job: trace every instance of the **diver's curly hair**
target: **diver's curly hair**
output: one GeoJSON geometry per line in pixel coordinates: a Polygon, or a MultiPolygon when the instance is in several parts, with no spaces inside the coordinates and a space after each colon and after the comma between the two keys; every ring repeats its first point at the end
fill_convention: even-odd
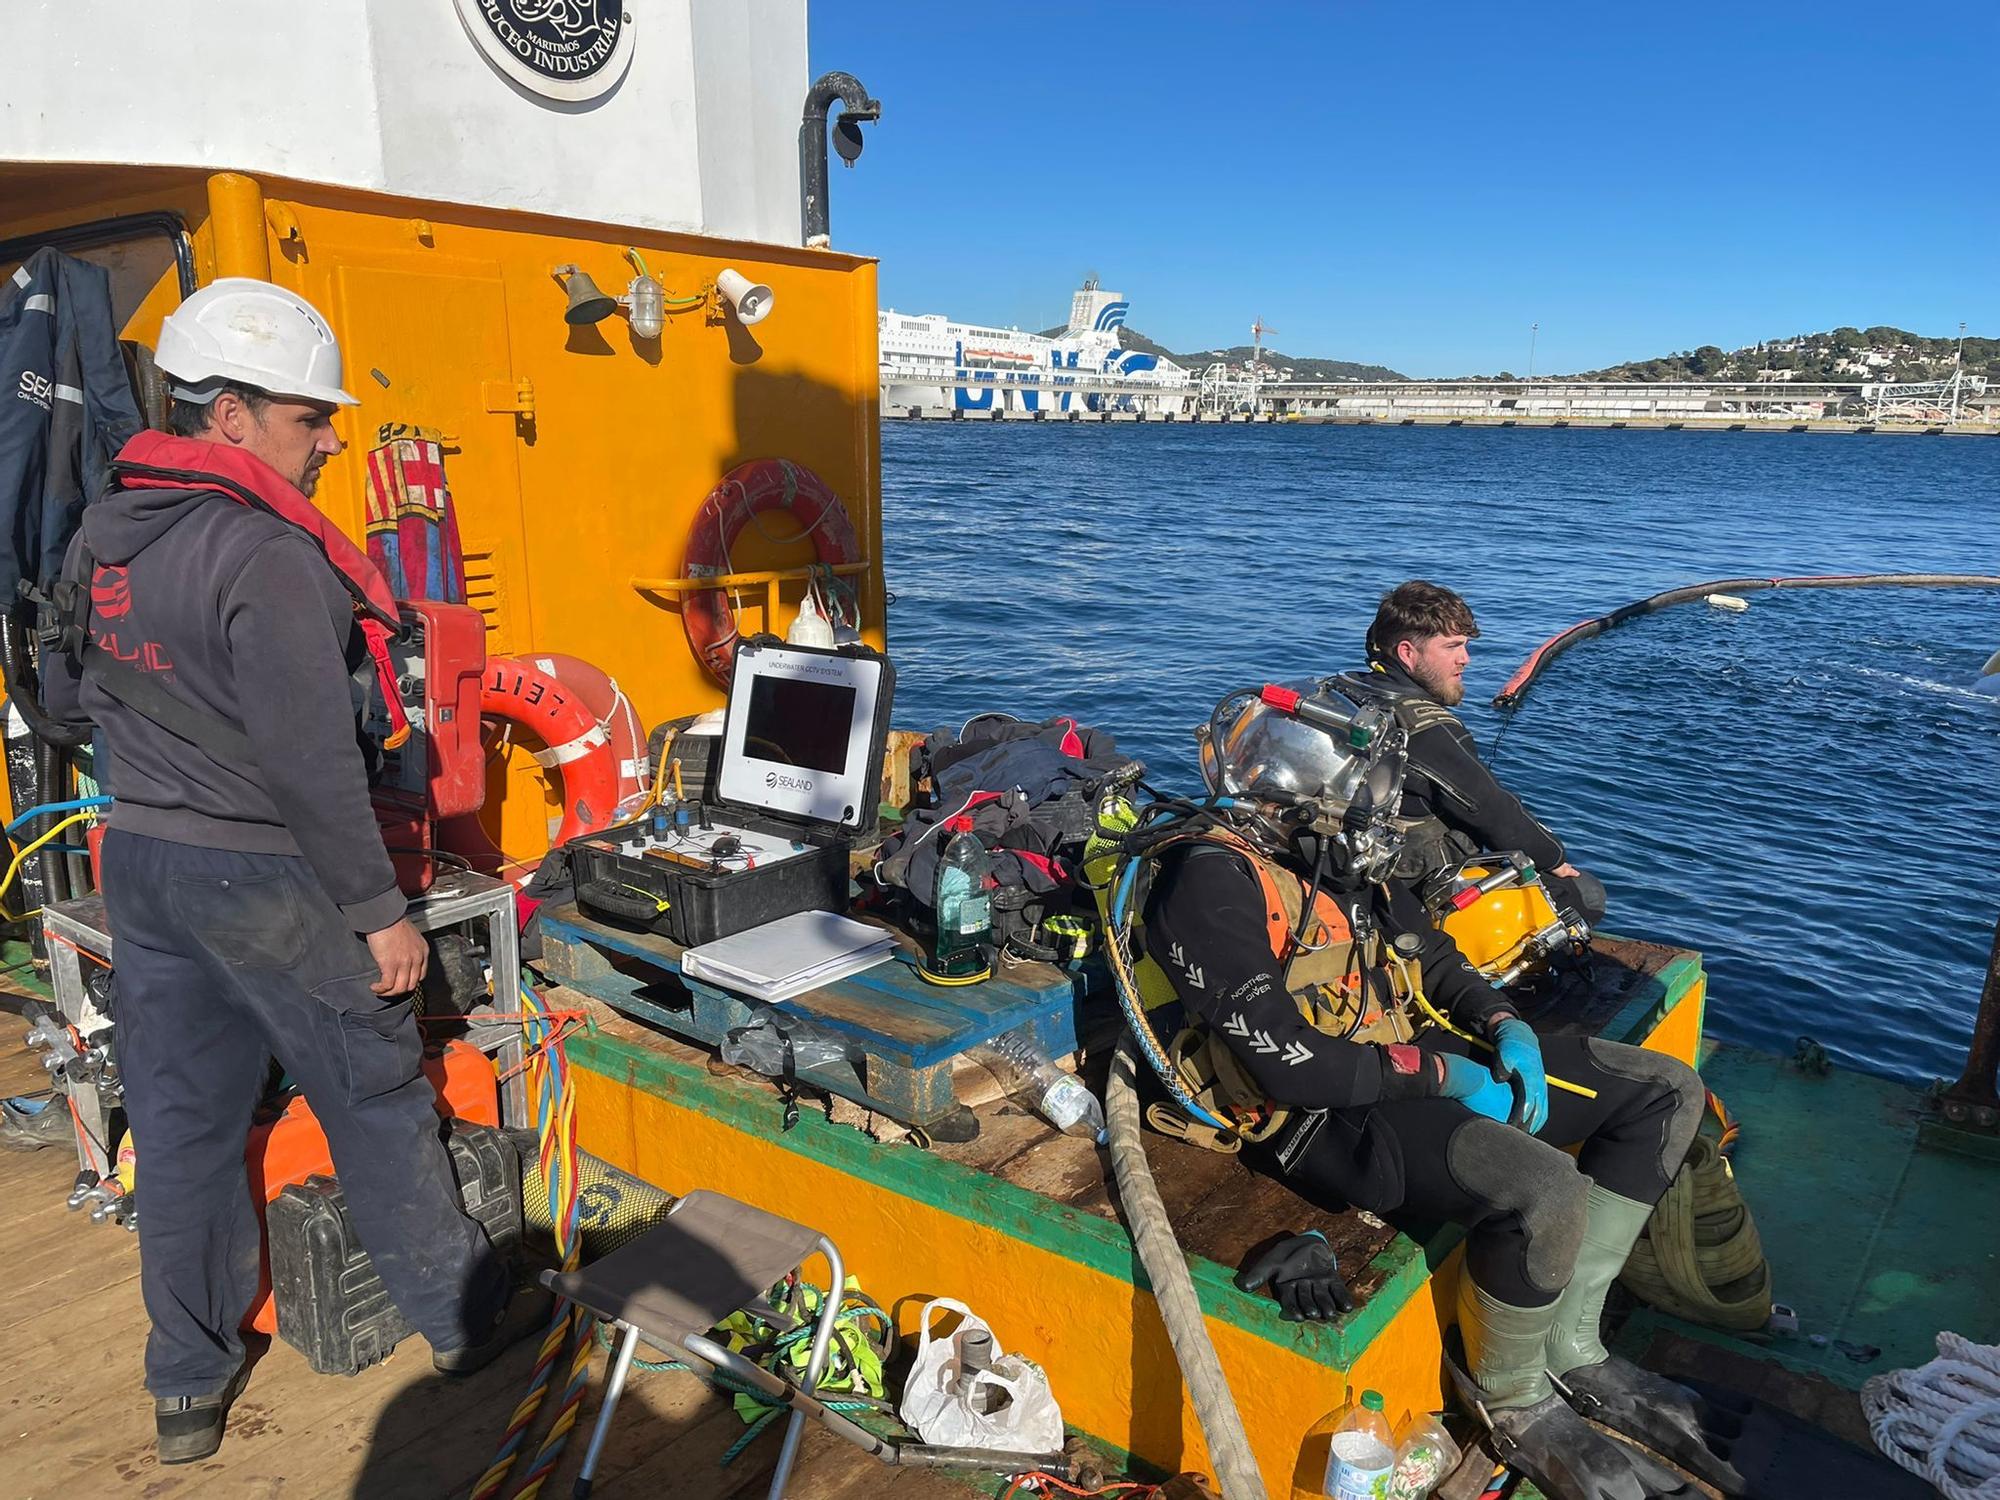
{"type": "Polygon", "coordinates": [[[1454,591],[1423,580],[1408,580],[1385,593],[1366,637],[1366,650],[1371,659],[1393,660],[1399,642],[1460,633],[1472,639],[1480,634],[1473,612],[1464,599],[1454,591]]]}

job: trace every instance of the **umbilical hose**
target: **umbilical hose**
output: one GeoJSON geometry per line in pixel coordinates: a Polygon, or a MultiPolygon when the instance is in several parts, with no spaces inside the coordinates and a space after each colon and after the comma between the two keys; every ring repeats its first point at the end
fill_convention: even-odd
{"type": "Polygon", "coordinates": [[[1266,1500],[1267,1494],[1236,1405],[1208,1332],[1189,1270],[1145,1157],[1136,1082],[1139,1063],[1131,1033],[1123,1034],[1112,1063],[1105,1099],[1110,1152],[1121,1208],[1149,1280],[1207,1444],[1221,1492],[1231,1500],[1266,1500]]]}

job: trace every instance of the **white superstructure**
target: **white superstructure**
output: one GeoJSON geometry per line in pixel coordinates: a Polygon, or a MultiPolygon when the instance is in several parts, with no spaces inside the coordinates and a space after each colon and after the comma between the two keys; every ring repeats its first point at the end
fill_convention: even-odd
{"type": "Polygon", "coordinates": [[[239,170],[405,196],[792,246],[802,243],[797,138],[808,86],[806,0],[232,0],[22,0],[6,7],[7,47],[0,51],[0,161],[132,164],[239,170]]]}
{"type": "Polygon", "coordinates": [[[1118,293],[1101,289],[1092,277],[1075,294],[1066,330],[1053,337],[1016,330],[953,322],[943,315],[912,316],[889,309],[878,314],[883,409],[901,416],[919,410],[1050,412],[1124,410],[1162,416],[1191,414],[1196,392],[1189,371],[1166,358],[1121,347],[1120,332],[1130,303],[1118,293]]]}

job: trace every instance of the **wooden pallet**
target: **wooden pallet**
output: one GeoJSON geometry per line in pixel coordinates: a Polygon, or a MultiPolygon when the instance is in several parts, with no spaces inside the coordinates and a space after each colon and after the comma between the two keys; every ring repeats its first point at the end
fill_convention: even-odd
{"type": "Polygon", "coordinates": [[[1080,977],[1047,964],[1019,963],[984,983],[961,987],[936,987],[918,978],[912,954],[770,1007],[682,973],[679,946],[662,938],[601,924],[569,904],[542,910],[543,958],[538,966],[554,979],[686,1040],[719,1047],[730,1032],[770,1008],[838,1035],[853,1060],[797,1070],[800,1080],[926,1130],[939,1140],[969,1140],[978,1127],[952,1091],[952,1062],[970,1049],[1025,1024],[1051,1056],[1061,1057],[1078,1049],[1077,1009],[1084,987],[1080,977]]]}

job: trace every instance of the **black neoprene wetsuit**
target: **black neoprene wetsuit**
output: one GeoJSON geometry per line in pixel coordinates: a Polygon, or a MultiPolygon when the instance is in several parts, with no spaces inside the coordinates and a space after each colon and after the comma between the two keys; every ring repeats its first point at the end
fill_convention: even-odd
{"type": "Polygon", "coordinates": [[[1568,861],[1563,842],[1499,781],[1481,759],[1470,731],[1395,661],[1352,675],[1359,682],[1379,685],[1389,697],[1420,700],[1431,711],[1422,715],[1423,723],[1411,733],[1400,815],[1408,819],[1436,819],[1454,837],[1449,851],[1424,850],[1415,839],[1411,852],[1430,864],[1480,851],[1520,851],[1534,862],[1558,904],[1576,910],[1594,927],[1605,912],[1602,884],[1591,876],[1567,877],[1552,873],[1568,861]]]}
{"type": "MultiPolygon", "coordinates": [[[[1549,1117],[1538,1137],[1486,1118],[1439,1094],[1434,1053],[1487,1056],[1439,1027],[1422,1032],[1410,1048],[1344,1041],[1310,1027],[1289,995],[1280,963],[1272,954],[1260,880],[1244,856],[1217,845],[1196,845],[1168,851],[1155,877],[1145,910],[1145,951],[1171,980],[1186,1012],[1222,1037],[1269,1098],[1296,1111],[1278,1135],[1245,1153],[1252,1163],[1330,1210],[1357,1205],[1414,1229],[1449,1220],[1468,1226],[1470,1263],[1480,1286],[1518,1306],[1545,1305],[1566,1285],[1582,1230],[1584,1194],[1593,1178],[1617,1194],[1650,1204],[1664,1193],[1699,1122],[1705,1095],[1692,1068],[1655,1052],[1574,1036],[1541,1037],[1547,1073],[1596,1091],[1594,1100],[1551,1088],[1549,1117]],[[1557,1148],[1582,1144],[1576,1160],[1557,1148]]],[[[1465,1031],[1484,1036],[1491,1021],[1515,1013],[1506,998],[1467,966],[1449,936],[1431,927],[1408,888],[1392,881],[1387,887],[1334,893],[1350,912],[1380,923],[1385,938],[1416,933],[1427,997],[1465,1031]]],[[[1371,976],[1387,999],[1386,974],[1371,976]]]]}

